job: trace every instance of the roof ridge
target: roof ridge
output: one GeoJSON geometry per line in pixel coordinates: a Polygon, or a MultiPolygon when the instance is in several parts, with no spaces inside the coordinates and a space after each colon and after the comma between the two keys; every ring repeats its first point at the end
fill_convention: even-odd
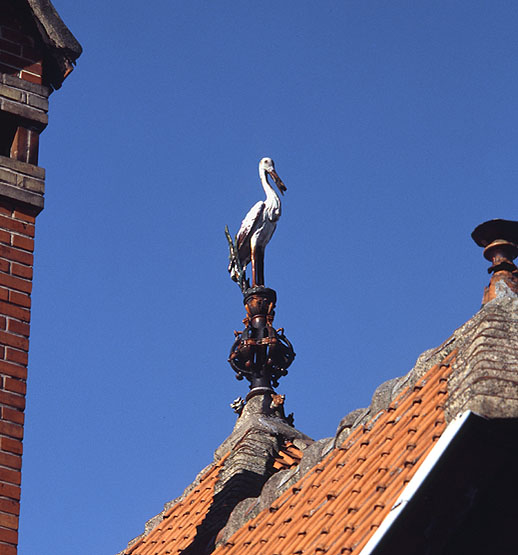
{"type": "MultiPolygon", "coordinates": [[[[445,422],[442,412],[426,411],[427,404],[409,402],[413,393],[422,392],[433,405],[442,406],[439,393],[444,384],[444,379],[451,371],[456,352],[449,352],[443,358],[443,362],[433,365],[416,383],[423,386],[418,388],[411,384],[383,411],[384,415],[374,414],[365,425],[358,425],[345,440],[348,445],[332,449],[306,474],[284,485],[275,503],[254,515],[247,527],[242,526],[225,542],[220,542],[215,553],[258,553],[258,543],[262,529],[269,529],[268,552],[280,552],[281,544],[286,548],[290,545],[288,540],[302,533],[297,545],[326,550],[333,534],[329,526],[327,531],[318,524],[305,532],[282,524],[289,515],[310,519],[325,507],[334,514],[350,515],[347,520],[351,529],[348,534],[352,537],[364,516],[377,508],[380,515],[389,508],[388,502],[404,485],[433,444],[435,440],[428,442],[426,436],[408,440],[407,426],[415,417],[436,423],[432,428],[426,426],[428,436],[436,437],[435,427],[444,428],[445,422]],[[393,417],[395,427],[410,449],[400,450],[391,445],[393,438],[386,435],[386,420],[393,417]],[[371,484],[374,478],[387,475],[387,483],[363,499],[361,483],[371,484]],[[247,533],[246,548],[239,538],[247,533]],[[338,482],[333,482],[335,474],[343,477],[338,482]],[[273,531],[272,525],[277,527],[280,535],[273,531]],[[318,546],[310,542],[319,539],[318,546]],[[336,484],[334,488],[329,487],[332,482],[336,484]],[[389,448],[384,456],[382,450],[389,448]],[[359,504],[354,501],[357,495],[359,504]]],[[[344,525],[336,527],[334,535],[344,536],[344,525]]],[[[371,535],[372,527],[363,534],[371,535]]],[[[363,542],[363,535],[357,542],[363,542]]],[[[260,552],[264,554],[264,545],[260,552]]]]}
{"type": "Polygon", "coordinates": [[[208,495],[197,494],[196,481],[183,492],[186,500],[192,495],[192,505],[187,509],[178,506],[181,496],[166,506],[175,507],[165,519],[162,513],[150,521],[154,526],[152,533],[140,541],[140,547],[131,551],[132,555],[165,555],[168,549],[180,549],[186,555],[197,555],[206,550],[235,555],[265,553],[265,542],[269,553],[283,552],[286,545],[325,551],[339,542],[344,553],[355,551],[364,545],[390,509],[392,499],[396,498],[441,436],[447,424],[462,410],[473,410],[491,418],[518,416],[518,379],[513,376],[518,366],[518,297],[507,293],[489,302],[439,346],[422,353],[411,370],[404,376],[387,381],[376,388],[369,407],[353,411],[342,419],[334,436],[313,442],[278,416],[268,399],[256,396],[247,403],[231,434],[215,452],[215,461],[201,472],[220,469],[213,480],[204,474],[200,478],[210,485],[208,495]],[[301,457],[292,468],[282,468],[283,460],[288,463],[300,452],[301,457]],[[217,521],[214,514],[224,506],[233,508],[217,521]],[[487,355],[488,350],[498,354],[498,366],[487,355]],[[187,520],[184,511],[195,511],[187,520]]]}

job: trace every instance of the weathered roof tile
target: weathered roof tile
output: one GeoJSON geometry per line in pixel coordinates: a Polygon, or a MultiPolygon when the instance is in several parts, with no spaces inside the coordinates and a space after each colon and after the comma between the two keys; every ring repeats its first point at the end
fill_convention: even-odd
{"type": "Polygon", "coordinates": [[[371,421],[353,431],[340,448],[334,450],[275,502],[275,512],[263,511],[251,523],[251,527],[244,527],[234,534],[228,542],[216,549],[215,554],[235,555],[263,554],[266,540],[269,552],[282,554],[295,553],[314,553],[331,551],[335,553],[357,551],[365,544],[387,514],[400,493],[424,459],[445,426],[443,406],[445,394],[444,379],[448,377],[456,353],[451,353],[441,363],[433,366],[417,384],[402,391],[388,408],[371,421]]]}

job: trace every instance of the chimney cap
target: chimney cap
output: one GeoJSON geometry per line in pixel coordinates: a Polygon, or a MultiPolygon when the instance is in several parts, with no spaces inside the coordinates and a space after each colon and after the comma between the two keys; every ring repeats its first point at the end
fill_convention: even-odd
{"type": "Polygon", "coordinates": [[[518,244],[518,222],[501,219],[494,219],[485,222],[477,226],[474,230],[471,235],[475,243],[481,247],[486,247],[495,241],[499,240],[503,240],[514,244],[518,244]]]}

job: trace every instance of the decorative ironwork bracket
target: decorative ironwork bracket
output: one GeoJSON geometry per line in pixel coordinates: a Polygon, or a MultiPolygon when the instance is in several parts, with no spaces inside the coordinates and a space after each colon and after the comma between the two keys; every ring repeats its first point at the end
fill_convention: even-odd
{"type": "Polygon", "coordinates": [[[246,328],[240,332],[235,332],[236,338],[232,346],[228,361],[235,372],[238,380],[245,378],[250,382],[250,391],[248,398],[255,391],[272,390],[272,386],[277,388],[279,379],[287,374],[287,370],[295,358],[295,353],[291,344],[286,337],[282,328],[274,329],[273,324],[276,299],[276,291],[262,286],[247,289],[244,293],[244,303],[247,315],[243,322],[246,328]]]}

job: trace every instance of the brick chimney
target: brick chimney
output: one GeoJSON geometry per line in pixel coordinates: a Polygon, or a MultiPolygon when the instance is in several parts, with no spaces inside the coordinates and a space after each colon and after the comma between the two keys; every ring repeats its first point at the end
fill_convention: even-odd
{"type": "Polygon", "coordinates": [[[48,98],[53,89],[58,89],[81,52],[81,47],[62,22],[49,0],[0,0],[0,554],[5,555],[17,554],[21,478],[23,429],[28,359],[35,227],[36,217],[43,208],[45,170],[38,166],[38,137],[47,125],[48,98]]]}

